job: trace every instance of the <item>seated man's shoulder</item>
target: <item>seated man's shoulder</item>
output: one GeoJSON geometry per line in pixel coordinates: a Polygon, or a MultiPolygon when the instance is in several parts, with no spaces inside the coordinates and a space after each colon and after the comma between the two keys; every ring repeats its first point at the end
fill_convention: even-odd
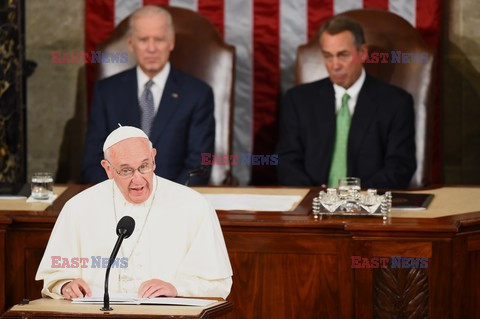
{"type": "Polygon", "coordinates": [[[300,84],[295,86],[289,90],[288,90],[287,94],[298,95],[303,95],[320,91],[327,88],[330,85],[331,88],[331,83],[328,77],[317,81],[300,84]]]}
{"type": "Polygon", "coordinates": [[[211,90],[211,88],[207,83],[191,74],[182,71],[173,67],[172,66],[171,71],[174,77],[181,82],[181,84],[194,88],[196,88],[200,90],[211,90]]]}
{"type": "Polygon", "coordinates": [[[135,74],[136,70],[135,68],[131,68],[126,70],[110,76],[99,80],[96,82],[97,86],[105,87],[109,87],[113,85],[118,85],[119,82],[126,82],[132,80],[134,80],[136,75],[135,74]]]}
{"type": "Polygon", "coordinates": [[[375,93],[381,96],[387,96],[391,98],[395,98],[406,99],[411,97],[410,93],[399,87],[395,85],[386,82],[378,78],[371,76],[367,76],[366,80],[369,82],[370,86],[375,93]]]}

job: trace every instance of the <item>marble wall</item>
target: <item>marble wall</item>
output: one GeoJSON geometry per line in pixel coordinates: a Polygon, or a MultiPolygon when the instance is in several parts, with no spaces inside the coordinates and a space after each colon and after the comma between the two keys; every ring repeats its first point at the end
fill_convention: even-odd
{"type": "Polygon", "coordinates": [[[445,183],[480,184],[480,28],[480,3],[476,0],[453,0],[445,2],[444,13],[445,28],[443,36],[442,81],[443,90],[442,94],[443,106],[442,110],[443,128],[443,175],[445,183]]]}
{"type": "MultiPolygon", "coordinates": [[[[85,88],[84,67],[81,63],[73,64],[51,64],[51,51],[74,52],[84,52],[84,1],[26,0],[26,57],[37,62],[38,66],[35,72],[28,80],[27,92],[28,170],[29,176],[35,171],[50,171],[56,173],[59,181],[79,180],[85,120],[85,88]]],[[[442,103],[442,166],[444,183],[471,183],[480,184],[480,120],[480,28],[480,3],[476,0],[452,0],[445,1],[443,14],[444,18],[443,46],[441,55],[442,103]]]]}
{"type": "Polygon", "coordinates": [[[55,174],[60,173],[59,181],[68,181],[67,175],[74,179],[78,179],[80,175],[78,168],[81,160],[81,149],[83,142],[85,115],[85,86],[84,65],[80,63],[52,63],[52,51],[73,52],[84,52],[84,0],[69,1],[47,0],[26,0],[26,19],[25,23],[26,31],[26,58],[35,61],[38,65],[34,73],[27,81],[27,160],[28,178],[35,171],[49,171],[55,174]],[[61,172],[57,171],[61,166],[61,172]]]}

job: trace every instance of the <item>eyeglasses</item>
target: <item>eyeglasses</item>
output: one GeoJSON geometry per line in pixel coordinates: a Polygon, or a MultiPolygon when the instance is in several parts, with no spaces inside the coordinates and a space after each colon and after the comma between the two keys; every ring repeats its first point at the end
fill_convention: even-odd
{"type": "Polygon", "coordinates": [[[141,165],[136,169],[135,169],[131,167],[124,167],[120,169],[115,168],[108,160],[107,161],[117,173],[121,178],[127,178],[132,177],[137,170],[142,174],[146,174],[152,171],[153,169],[154,163],[150,163],[148,162],[144,163],[141,165]]]}

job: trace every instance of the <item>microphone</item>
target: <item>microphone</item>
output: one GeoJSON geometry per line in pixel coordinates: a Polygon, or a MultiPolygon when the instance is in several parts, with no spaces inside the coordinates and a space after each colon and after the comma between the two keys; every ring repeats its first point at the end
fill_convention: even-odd
{"type": "Polygon", "coordinates": [[[110,270],[118,252],[122,242],[123,242],[123,239],[129,238],[133,231],[135,227],[135,222],[133,218],[129,216],[123,216],[118,223],[116,228],[116,232],[118,236],[118,238],[114,247],[107,266],[105,278],[105,283],[104,288],[105,286],[104,297],[104,307],[99,310],[104,311],[110,311],[114,309],[109,306],[108,284],[109,278],[110,270]]]}
{"type": "Polygon", "coordinates": [[[203,165],[200,166],[194,169],[188,171],[187,174],[186,180],[184,185],[189,187],[190,179],[192,176],[196,176],[203,177],[209,170],[209,168],[203,165]]]}

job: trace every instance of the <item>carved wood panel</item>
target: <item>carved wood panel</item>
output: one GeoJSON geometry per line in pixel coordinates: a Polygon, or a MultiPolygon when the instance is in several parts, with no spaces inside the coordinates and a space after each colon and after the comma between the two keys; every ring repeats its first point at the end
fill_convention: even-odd
{"type": "Polygon", "coordinates": [[[373,278],[374,286],[373,290],[374,296],[374,318],[403,319],[412,319],[416,318],[423,319],[429,318],[429,309],[428,305],[429,297],[429,291],[428,278],[425,269],[419,268],[378,268],[373,270],[373,278]]]}
{"type": "Polygon", "coordinates": [[[480,236],[472,236],[468,241],[468,267],[467,274],[468,274],[466,279],[467,283],[466,288],[467,288],[464,296],[467,301],[466,307],[466,311],[467,315],[471,318],[480,318],[480,292],[478,288],[480,285],[480,236]]]}
{"type": "Polygon", "coordinates": [[[0,314],[4,312],[6,310],[5,307],[5,296],[6,294],[4,282],[5,282],[5,254],[6,256],[5,247],[5,238],[7,223],[9,222],[8,219],[4,218],[0,218],[0,314]]]}
{"type": "Polygon", "coordinates": [[[335,318],[339,318],[339,311],[340,303],[338,281],[338,259],[335,255],[293,254],[267,254],[245,253],[234,253],[230,255],[234,276],[234,287],[228,299],[235,305],[235,309],[230,318],[335,318]]]}
{"type": "Polygon", "coordinates": [[[42,231],[38,230],[19,230],[7,232],[6,243],[6,248],[9,252],[6,256],[6,291],[10,292],[6,296],[6,309],[26,298],[33,300],[39,297],[41,289],[43,286],[43,281],[35,281],[35,276],[50,235],[50,230],[46,230],[42,231]]]}
{"type": "Polygon", "coordinates": [[[278,319],[303,318],[342,318],[351,310],[353,302],[351,295],[352,272],[344,273],[344,265],[348,261],[343,252],[348,251],[342,247],[343,239],[334,240],[320,236],[300,234],[246,234],[231,234],[226,233],[225,237],[233,270],[233,289],[228,299],[234,304],[234,312],[229,314],[228,318],[274,318],[278,319]],[[346,282],[350,283],[345,285],[341,284],[346,282]]]}
{"type": "Polygon", "coordinates": [[[29,275],[26,276],[25,289],[25,297],[31,300],[41,298],[41,291],[43,287],[43,281],[36,281],[35,276],[39,266],[45,250],[44,248],[26,248],[24,252],[25,254],[25,273],[29,275]]]}

